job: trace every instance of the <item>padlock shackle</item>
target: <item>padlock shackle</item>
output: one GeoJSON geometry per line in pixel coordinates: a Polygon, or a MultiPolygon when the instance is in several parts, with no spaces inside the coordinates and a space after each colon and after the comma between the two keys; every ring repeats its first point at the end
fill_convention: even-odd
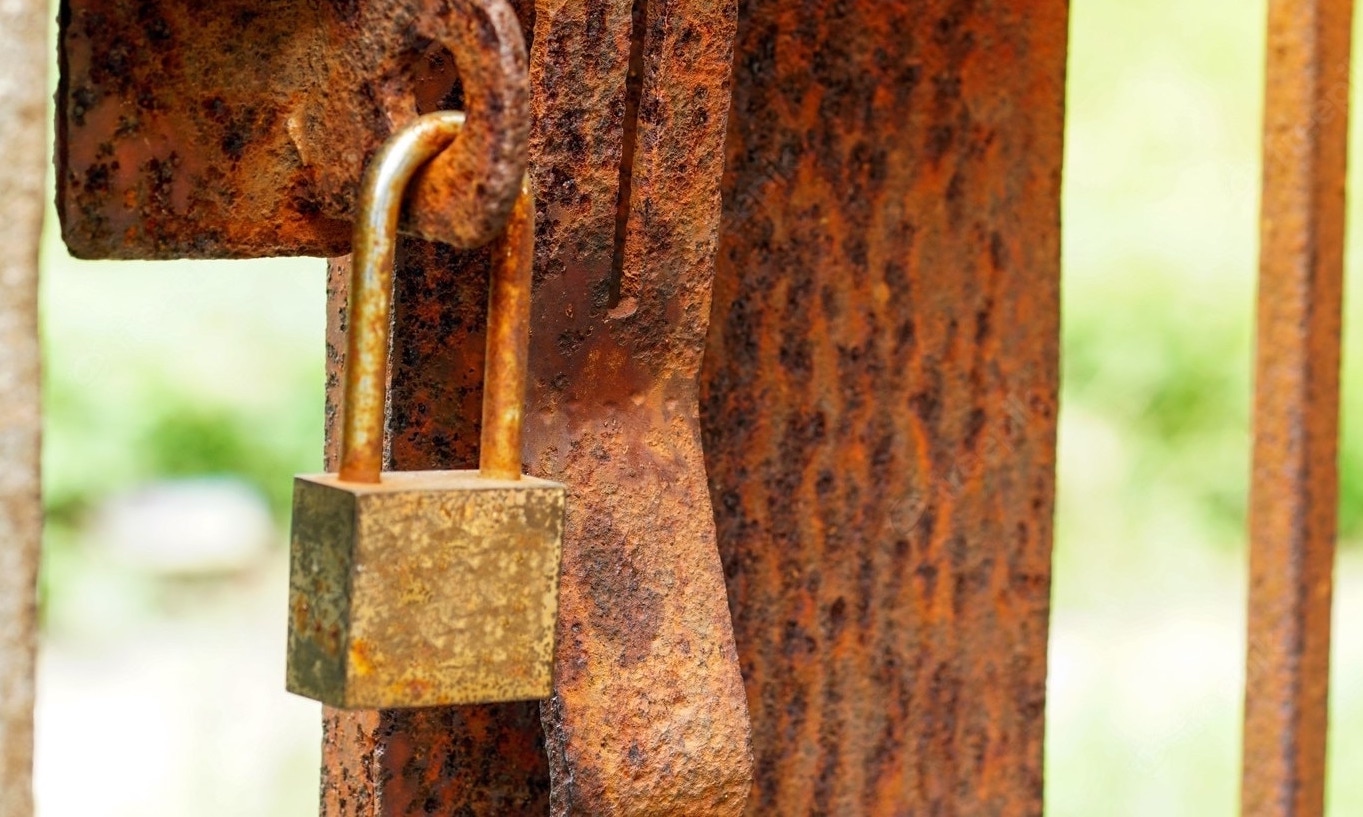
{"type": "MultiPolygon", "coordinates": [[[[379,483],[383,462],[394,255],[400,209],[411,177],[424,165],[453,142],[465,120],[462,112],[441,112],[423,115],[393,135],[376,153],[363,178],[353,245],[343,409],[340,479],[348,482],[379,483]]],[[[527,363],[534,228],[534,201],[527,176],[503,236],[494,247],[490,287],[480,459],[483,477],[514,480],[521,478],[521,432],[527,363]]]]}
{"type": "Polygon", "coordinates": [[[493,259],[489,293],[479,469],[484,478],[519,480],[522,475],[522,427],[527,380],[535,231],[535,203],[528,172],[508,220],[506,230],[492,247],[493,259]]]}

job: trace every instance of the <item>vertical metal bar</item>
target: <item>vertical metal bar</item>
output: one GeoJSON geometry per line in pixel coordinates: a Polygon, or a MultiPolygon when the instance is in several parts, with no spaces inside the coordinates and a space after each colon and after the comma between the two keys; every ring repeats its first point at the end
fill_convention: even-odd
{"type": "Polygon", "coordinates": [[[752,713],[756,784],[749,815],[930,815],[1033,817],[1042,813],[1043,742],[1059,346],[1060,208],[1068,6],[1065,0],[792,3],[782,0],[741,2],[721,241],[701,404],[706,458],[737,642],[752,713]]]}
{"type": "Polygon", "coordinates": [[[38,253],[43,211],[42,189],[46,160],[47,1],[43,0],[0,3],[0,53],[6,54],[6,68],[0,75],[0,184],[0,364],[0,816],[29,817],[33,807],[31,783],[36,632],[36,586],[41,528],[39,464],[40,460],[39,359],[37,312],[38,253]]]}
{"type": "Polygon", "coordinates": [[[1253,467],[1250,514],[1250,588],[1241,812],[1248,817],[1319,817],[1323,815],[1332,582],[1337,510],[1337,449],[1349,71],[1352,0],[1271,0],[1269,8],[1253,467]]]}

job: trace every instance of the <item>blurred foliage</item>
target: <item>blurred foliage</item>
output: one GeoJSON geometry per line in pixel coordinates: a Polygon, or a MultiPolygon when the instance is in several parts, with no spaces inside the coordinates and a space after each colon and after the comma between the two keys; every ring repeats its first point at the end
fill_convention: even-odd
{"type": "Polygon", "coordinates": [[[294,473],[320,470],[322,429],[324,264],[314,259],[249,263],[84,263],[68,258],[55,236],[48,237],[43,288],[45,357],[44,412],[44,496],[47,517],[42,597],[45,608],[62,601],[62,593],[87,592],[86,573],[108,570],[96,554],[85,554],[81,527],[101,501],[157,480],[217,475],[241,479],[261,492],[283,527],[287,522],[294,473]]]}
{"type": "MultiPolygon", "coordinates": [[[[1053,817],[1088,815],[1229,816],[1236,813],[1245,629],[1245,560],[1264,53],[1267,8],[1264,1],[1075,0],[1072,11],[1064,201],[1063,364],[1051,679],[1047,742],[1047,813],[1053,817]]],[[[1341,468],[1341,569],[1340,604],[1355,604],[1363,524],[1363,378],[1356,362],[1363,336],[1363,207],[1350,210],[1341,468]]],[[[1363,750],[1363,700],[1352,681],[1363,659],[1357,627],[1343,615],[1336,621],[1329,814],[1363,814],[1363,782],[1346,771],[1363,750]]],[[[1363,163],[1352,162],[1350,190],[1363,190],[1363,163]]],[[[1353,127],[1351,154],[1363,156],[1363,127],[1353,127]]],[[[1363,105],[1355,94],[1355,121],[1363,105]]]]}
{"type": "MultiPolygon", "coordinates": [[[[1188,545],[1236,551],[1244,544],[1249,477],[1251,376],[1257,244],[1260,128],[1266,7],[1263,2],[1154,0],[1136,4],[1110,0],[1085,0],[1073,3],[1064,204],[1064,334],[1059,557],[1068,558],[1079,541],[1091,547],[1095,539],[1128,551],[1133,544],[1174,537],[1181,553],[1188,545]],[[1096,463],[1091,445],[1107,446],[1096,463]]],[[[1363,437],[1353,419],[1363,407],[1363,384],[1351,355],[1363,338],[1363,314],[1353,309],[1363,277],[1357,250],[1350,253],[1341,471],[1341,539],[1347,549],[1363,538],[1363,437]]],[[[1363,247],[1363,223],[1355,206],[1350,214],[1350,248],[1363,247]]],[[[1354,128],[1352,152],[1363,151],[1363,128],[1354,128]]],[[[1126,553],[1111,553],[1114,563],[1129,566],[1126,553]]],[[[1146,558],[1147,565],[1161,571],[1169,565],[1146,558]]]]}
{"type": "Polygon", "coordinates": [[[168,384],[150,384],[129,417],[121,417],[91,399],[91,394],[56,377],[47,390],[48,437],[59,450],[47,456],[50,464],[65,454],[80,461],[79,467],[52,466],[46,489],[49,525],[77,525],[94,502],[120,490],[154,480],[211,475],[231,475],[249,482],[267,498],[273,511],[284,521],[289,511],[292,474],[317,458],[321,432],[316,427],[316,407],[302,401],[313,396],[303,389],[280,400],[279,411],[204,403],[168,384]]]}

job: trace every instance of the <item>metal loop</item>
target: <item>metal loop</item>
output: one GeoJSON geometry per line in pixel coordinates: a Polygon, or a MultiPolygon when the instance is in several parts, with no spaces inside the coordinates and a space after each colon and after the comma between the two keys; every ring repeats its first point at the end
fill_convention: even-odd
{"type": "Polygon", "coordinates": [[[531,118],[528,58],[524,36],[513,7],[505,0],[466,0],[451,5],[458,10],[431,20],[433,38],[443,42],[453,56],[463,88],[468,124],[451,144],[417,173],[410,196],[412,206],[402,224],[404,232],[466,249],[484,245],[500,232],[519,194],[528,163],[528,143],[531,118]]]}
{"type": "MultiPolygon", "coordinates": [[[[340,478],[346,482],[379,483],[382,467],[396,230],[405,190],[418,170],[457,139],[466,118],[460,112],[440,112],[422,116],[393,135],[376,154],[364,176],[355,230],[348,316],[349,325],[345,375],[340,478]]],[[[484,476],[506,479],[521,478],[521,427],[526,378],[531,270],[533,261],[534,207],[528,177],[524,175],[501,246],[495,248],[490,287],[481,459],[484,476]]]]}

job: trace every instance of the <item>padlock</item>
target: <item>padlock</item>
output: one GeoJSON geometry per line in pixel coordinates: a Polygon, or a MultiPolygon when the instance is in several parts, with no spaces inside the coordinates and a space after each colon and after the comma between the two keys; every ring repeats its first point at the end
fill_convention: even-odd
{"type": "Polygon", "coordinates": [[[480,460],[477,471],[381,472],[394,243],[406,183],[423,164],[451,142],[463,123],[462,114],[447,112],[423,116],[391,138],[375,156],[365,176],[354,243],[340,474],[296,477],[292,520],[287,689],[335,707],[354,709],[400,708],[537,699],[550,695],[566,490],[564,486],[521,474],[521,427],[526,377],[533,238],[533,200],[526,180],[494,260],[489,305],[480,460]]]}

